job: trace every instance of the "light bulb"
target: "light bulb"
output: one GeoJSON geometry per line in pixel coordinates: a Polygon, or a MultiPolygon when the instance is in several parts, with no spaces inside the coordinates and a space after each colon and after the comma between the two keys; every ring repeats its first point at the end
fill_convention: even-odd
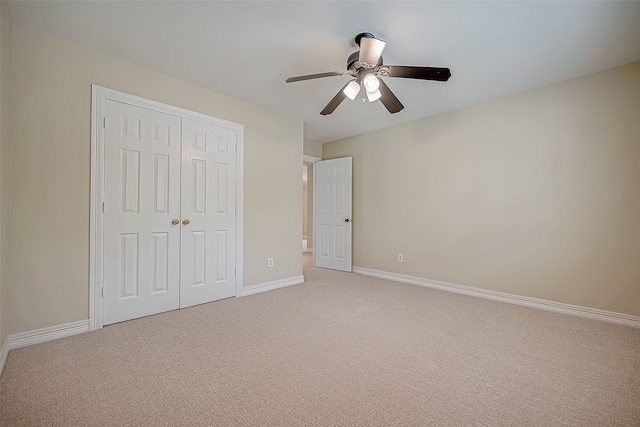
{"type": "Polygon", "coordinates": [[[379,86],[379,82],[376,76],[372,74],[368,74],[364,77],[363,82],[368,93],[369,92],[375,92],[378,90],[379,86]]]}
{"type": "Polygon", "coordinates": [[[344,89],[343,92],[349,99],[354,100],[355,98],[358,94],[360,90],[360,86],[356,80],[351,80],[344,89]]]}

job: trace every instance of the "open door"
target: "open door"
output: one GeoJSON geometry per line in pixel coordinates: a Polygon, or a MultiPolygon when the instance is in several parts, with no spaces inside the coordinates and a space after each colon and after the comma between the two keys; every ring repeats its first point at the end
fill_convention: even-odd
{"type": "Polygon", "coordinates": [[[351,272],[352,266],[352,157],[345,157],[336,159],[321,161],[314,164],[315,189],[314,193],[315,197],[314,209],[315,213],[315,241],[314,245],[315,265],[319,267],[351,272]]]}

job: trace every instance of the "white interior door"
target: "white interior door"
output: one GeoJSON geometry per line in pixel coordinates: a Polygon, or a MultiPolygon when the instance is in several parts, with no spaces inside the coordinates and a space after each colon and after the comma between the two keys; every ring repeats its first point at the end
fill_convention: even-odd
{"type": "Polygon", "coordinates": [[[182,160],[182,250],[180,306],[185,307],[230,297],[235,295],[236,273],[235,269],[236,261],[236,199],[236,153],[237,135],[235,131],[225,128],[184,118],[182,134],[183,143],[182,160]]]}
{"type": "Polygon", "coordinates": [[[179,286],[180,226],[171,222],[180,218],[180,183],[181,118],[174,116],[114,101],[108,100],[106,106],[104,155],[105,159],[104,248],[104,323],[108,324],[179,308],[179,286]]]}
{"type": "Polygon", "coordinates": [[[314,250],[316,266],[350,272],[352,267],[352,157],[347,157],[316,162],[314,166],[315,183],[314,188],[315,200],[315,217],[314,250]]]}
{"type": "Polygon", "coordinates": [[[104,291],[104,325],[234,296],[236,285],[236,205],[237,131],[115,101],[107,100],[105,120],[104,291]]]}

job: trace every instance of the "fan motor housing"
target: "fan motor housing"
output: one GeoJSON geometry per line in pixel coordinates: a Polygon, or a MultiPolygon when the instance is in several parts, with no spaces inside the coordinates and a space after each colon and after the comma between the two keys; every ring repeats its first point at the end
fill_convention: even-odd
{"type": "MultiPolygon", "coordinates": [[[[360,52],[356,51],[349,56],[347,60],[347,70],[357,70],[361,68],[362,68],[362,66],[358,66],[359,64],[359,58],[360,52]]],[[[383,58],[381,55],[376,65],[376,67],[382,65],[383,63],[383,58]]]]}

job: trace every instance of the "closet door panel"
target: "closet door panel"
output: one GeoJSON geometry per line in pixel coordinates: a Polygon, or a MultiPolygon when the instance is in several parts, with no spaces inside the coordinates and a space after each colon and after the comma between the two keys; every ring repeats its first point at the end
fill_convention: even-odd
{"type": "Polygon", "coordinates": [[[181,118],[175,116],[107,99],[106,106],[104,151],[105,164],[104,217],[104,325],[179,308],[180,226],[172,224],[172,220],[180,218],[180,183],[181,118]]]}
{"type": "Polygon", "coordinates": [[[182,224],[183,238],[181,258],[181,278],[180,307],[186,307],[229,297],[235,296],[235,260],[236,212],[235,189],[236,148],[237,136],[234,130],[185,118],[183,122],[182,133],[183,146],[182,153],[182,224]]]}

